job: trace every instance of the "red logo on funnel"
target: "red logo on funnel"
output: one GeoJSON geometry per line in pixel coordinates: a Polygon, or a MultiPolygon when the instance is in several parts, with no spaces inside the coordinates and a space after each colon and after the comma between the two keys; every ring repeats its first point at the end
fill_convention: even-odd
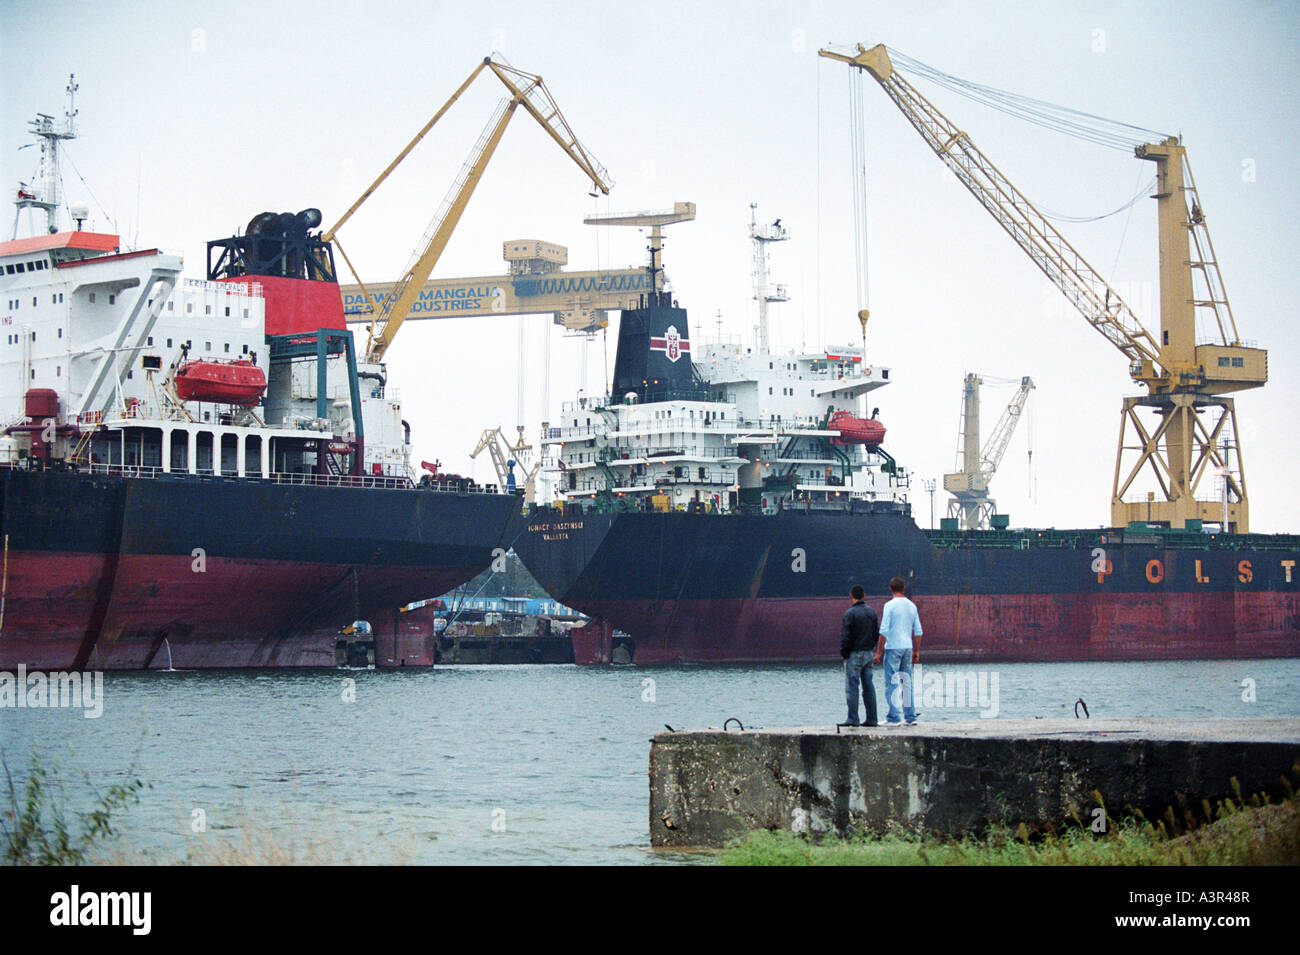
{"type": "Polygon", "coordinates": [[[664,337],[651,337],[650,342],[650,350],[664,352],[671,362],[675,362],[681,357],[682,353],[690,353],[690,340],[682,338],[675,326],[671,325],[666,330],[664,337]]]}

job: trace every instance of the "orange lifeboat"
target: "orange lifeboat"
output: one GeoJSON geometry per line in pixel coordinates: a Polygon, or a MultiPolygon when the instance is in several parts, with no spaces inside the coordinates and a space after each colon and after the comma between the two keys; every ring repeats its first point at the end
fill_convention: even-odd
{"type": "Polygon", "coordinates": [[[258,404],[267,387],[267,379],[262,369],[248,360],[225,362],[210,360],[198,360],[185,363],[176,372],[175,383],[178,396],[184,401],[203,401],[249,407],[258,404]]]}
{"type": "Polygon", "coordinates": [[[840,436],[831,438],[831,443],[840,445],[855,444],[877,447],[882,444],[886,430],[882,423],[875,419],[865,419],[857,417],[846,411],[837,411],[830,418],[829,429],[838,431],[840,436]]]}

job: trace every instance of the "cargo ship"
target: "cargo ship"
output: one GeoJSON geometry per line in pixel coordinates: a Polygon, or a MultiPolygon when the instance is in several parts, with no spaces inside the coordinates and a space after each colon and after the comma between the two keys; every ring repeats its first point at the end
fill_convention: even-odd
{"type": "Polygon", "coordinates": [[[1300,655],[1300,537],[1137,525],[1106,529],[924,530],[915,523],[908,498],[912,476],[886,451],[887,429],[874,407],[875,392],[891,383],[891,369],[867,363],[862,348],[847,346],[783,355],[767,350],[764,324],[754,345],[692,338],[687,313],[667,291],[655,291],[621,316],[612,393],[569,401],[549,436],[559,494],[551,506],[533,508],[513,545],[530,571],[554,598],[594,618],[592,625],[574,632],[577,663],[800,663],[838,660],[838,626],[852,586],[861,583],[879,613],[893,576],[903,577],[924,621],[924,656],[931,661],[1043,661],[1285,657],[1300,655]]]}
{"type": "Polygon", "coordinates": [[[0,244],[0,319],[6,339],[0,367],[0,669],[334,666],[339,629],[361,619],[386,627],[402,604],[456,587],[486,568],[519,513],[518,497],[470,481],[429,474],[415,482],[409,464],[410,431],[381,364],[360,363],[345,321],[331,245],[319,236],[320,212],[260,213],[237,235],[209,242],[206,277],[183,279],[181,258],[156,249],[125,249],[118,235],[84,230],[85,208],[72,207],[76,228],[59,230],[57,145],[72,135],[72,109],[62,124],[42,114],[31,126],[42,142],[41,183],[19,186],[14,234],[23,213],[43,219],[44,230],[0,244]]]}

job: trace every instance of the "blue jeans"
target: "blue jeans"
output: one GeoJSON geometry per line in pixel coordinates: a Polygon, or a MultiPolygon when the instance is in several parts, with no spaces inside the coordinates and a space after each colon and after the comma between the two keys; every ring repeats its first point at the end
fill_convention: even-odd
{"type": "Polygon", "coordinates": [[[875,725],[878,721],[876,699],[872,671],[873,652],[868,650],[852,652],[845,660],[845,683],[848,712],[848,724],[859,724],[859,716],[858,695],[860,690],[866,713],[866,724],[875,725]]]}
{"type": "Polygon", "coordinates": [[[885,649],[883,656],[885,691],[888,705],[887,722],[898,723],[905,718],[909,723],[917,720],[914,706],[912,648],[895,650],[885,649]],[[900,705],[903,711],[900,717],[900,705]]]}

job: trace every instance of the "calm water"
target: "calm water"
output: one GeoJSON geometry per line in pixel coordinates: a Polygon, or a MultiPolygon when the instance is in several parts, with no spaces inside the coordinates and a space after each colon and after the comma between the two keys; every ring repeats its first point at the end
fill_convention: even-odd
{"type": "MultiPolygon", "coordinates": [[[[668,723],[679,729],[718,726],[733,715],[749,726],[828,725],[843,717],[842,674],[834,667],[674,668],[482,667],[389,671],[191,672],[106,675],[102,718],[86,720],[78,710],[0,710],[0,745],[20,782],[34,746],[62,781],[70,808],[86,806],[88,780],[100,788],[134,776],[152,785],[125,818],[122,856],[141,862],[207,858],[212,845],[252,845],[250,859],[264,858],[256,847],[267,843],[294,850],[300,860],[349,862],[678,864],[708,861],[708,856],[653,853],[647,847],[649,737],[668,723]],[[343,701],[346,678],[355,679],[355,702],[343,701]],[[196,810],[202,810],[208,831],[192,833],[196,810]]],[[[973,669],[998,679],[998,717],[1068,717],[1081,696],[1094,717],[1172,716],[1206,718],[1300,715],[1300,660],[999,665],[973,669]],[[1242,701],[1244,680],[1254,680],[1255,703],[1242,701]]],[[[924,721],[976,718],[977,709],[922,707],[924,721]]]]}

